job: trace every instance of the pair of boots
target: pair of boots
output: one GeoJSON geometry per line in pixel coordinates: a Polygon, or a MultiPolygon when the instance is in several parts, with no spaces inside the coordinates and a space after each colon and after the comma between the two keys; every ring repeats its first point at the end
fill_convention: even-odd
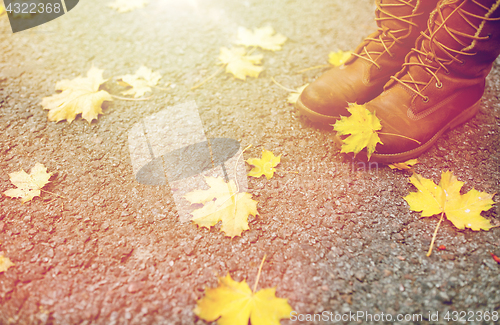
{"type": "Polygon", "coordinates": [[[311,120],[332,124],[342,116],[348,116],[347,103],[363,104],[381,120],[382,128],[380,138],[383,144],[378,144],[370,160],[385,163],[404,161],[418,156],[431,147],[444,132],[472,118],[478,110],[485,86],[485,79],[500,51],[500,0],[398,0],[377,0],[376,20],[379,28],[359,45],[349,60],[343,65],[328,71],[305,89],[297,102],[296,107],[311,120]]]}

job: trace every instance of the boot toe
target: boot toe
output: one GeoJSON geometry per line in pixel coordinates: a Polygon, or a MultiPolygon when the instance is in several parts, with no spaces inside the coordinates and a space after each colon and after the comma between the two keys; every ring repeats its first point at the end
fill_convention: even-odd
{"type": "Polygon", "coordinates": [[[305,88],[296,104],[297,109],[311,120],[315,122],[328,123],[333,123],[342,116],[349,115],[347,109],[348,104],[342,89],[334,86],[331,82],[327,83],[320,78],[305,88]]]}
{"type": "Polygon", "coordinates": [[[370,67],[368,63],[356,60],[351,64],[340,67],[332,68],[311,84],[305,88],[298,100],[296,106],[299,111],[315,122],[329,123],[333,123],[342,116],[349,116],[347,108],[349,103],[353,103],[362,104],[382,93],[383,84],[387,81],[388,77],[370,81],[365,80],[365,76],[370,67]]]}

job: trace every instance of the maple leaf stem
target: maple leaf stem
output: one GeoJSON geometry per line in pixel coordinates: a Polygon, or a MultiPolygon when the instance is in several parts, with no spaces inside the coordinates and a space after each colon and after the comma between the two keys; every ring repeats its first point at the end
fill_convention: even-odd
{"type": "Polygon", "coordinates": [[[407,139],[415,142],[420,145],[421,145],[421,142],[415,139],[401,135],[390,133],[380,132],[376,132],[379,134],[395,136],[407,139]]]}
{"type": "Polygon", "coordinates": [[[111,93],[111,97],[121,100],[130,101],[145,101],[150,99],[154,96],[152,96],[145,98],[130,98],[124,97],[113,95],[111,93]]]}
{"type": "Polygon", "coordinates": [[[39,189],[43,192],[45,192],[56,196],[62,198],[67,199],[66,197],[53,193],[42,189],[39,189]]]}
{"type": "MultiPolygon", "coordinates": [[[[231,195],[230,199],[231,199],[240,192],[237,174],[237,169],[238,163],[244,152],[252,146],[252,144],[251,144],[248,146],[243,150],[242,151],[238,157],[235,164],[234,173],[236,188],[236,192],[231,195]]],[[[234,207],[234,211],[233,211],[236,215],[236,201],[233,201],[234,207]]],[[[229,184],[228,182],[228,188],[229,186],[229,184]]],[[[229,188],[229,192],[231,189],[229,188]]]]}
{"type": "Polygon", "coordinates": [[[301,70],[296,73],[301,73],[312,70],[328,67],[331,65],[327,64],[325,65],[320,65],[307,68],[301,70]]]}
{"type": "Polygon", "coordinates": [[[266,253],[263,258],[259,267],[259,268],[255,284],[253,288],[253,291],[251,292],[255,293],[256,291],[260,276],[263,265],[267,255],[266,253]]]}
{"type": "Polygon", "coordinates": [[[227,64],[224,64],[214,73],[199,83],[190,88],[190,90],[193,90],[198,88],[219,74],[224,68],[227,64]]]}
{"type": "Polygon", "coordinates": [[[55,198],[50,201],[42,203],[46,205],[53,202],[57,200],[57,198],[55,198]]]}
{"type": "Polygon", "coordinates": [[[425,255],[429,258],[432,253],[432,251],[436,236],[440,225],[443,220],[444,214],[444,212],[442,212],[441,217],[437,225],[432,238],[428,253],[425,255]]]}
{"type": "Polygon", "coordinates": [[[271,80],[279,87],[286,91],[291,92],[297,92],[297,91],[286,87],[277,82],[273,76],[271,76],[271,80]]]}

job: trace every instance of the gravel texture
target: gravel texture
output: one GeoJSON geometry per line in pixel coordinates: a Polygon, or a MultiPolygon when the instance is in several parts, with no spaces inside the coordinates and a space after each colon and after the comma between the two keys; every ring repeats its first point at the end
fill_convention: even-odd
{"type": "MultiPolygon", "coordinates": [[[[7,174],[42,163],[55,174],[45,189],[66,198],[45,194],[26,204],[4,196],[0,197],[0,253],[10,258],[16,265],[0,275],[0,324],[206,324],[192,312],[205,287],[215,287],[218,277],[230,273],[233,278],[253,285],[261,259],[267,254],[258,288],[277,287],[277,296],[288,298],[293,309],[301,314],[328,312],[346,314],[362,311],[373,314],[423,314],[422,324],[443,324],[446,311],[500,311],[500,267],[488,253],[500,254],[500,229],[495,228],[487,232],[457,231],[449,221],[443,221],[435,243],[447,248],[425,257],[438,217],[419,219],[419,213],[411,212],[403,197],[415,188],[408,183],[409,172],[396,171],[382,165],[360,166],[338,152],[330,128],[313,124],[302,118],[286,100],[288,93],[271,82],[271,76],[290,89],[314,80],[322,71],[296,72],[304,68],[324,64],[330,51],[353,49],[369,32],[375,30],[373,1],[213,0],[152,0],[146,8],[122,15],[110,9],[103,1],[85,0],[64,17],[34,29],[12,35],[6,16],[0,17],[0,192],[12,188],[7,174]],[[169,186],[143,186],[134,179],[128,148],[127,131],[138,121],[165,108],[195,99],[208,137],[230,137],[252,147],[245,152],[244,158],[259,157],[263,148],[283,155],[279,168],[299,174],[278,172],[272,180],[248,178],[249,191],[258,202],[259,218],[250,217],[250,230],[231,240],[215,227],[209,230],[179,221],[169,186]],[[115,101],[105,105],[104,114],[89,124],[80,117],[71,124],[49,122],[40,99],[54,93],[55,82],[85,74],[92,65],[105,70],[105,79],[135,72],[143,64],[162,74],[161,86],[148,101],[115,101]],[[242,82],[222,73],[195,91],[189,88],[216,71],[219,48],[233,44],[238,26],[259,27],[269,24],[290,39],[279,52],[263,52],[265,70],[260,77],[242,82]],[[439,322],[429,320],[429,312],[440,314],[439,322]]],[[[453,170],[468,190],[474,188],[491,193],[500,192],[500,100],[500,63],[498,59],[489,76],[480,112],[471,121],[445,134],[430,151],[421,156],[415,171],[437,182],[442,170],[453,170]]],[[[103,87],[117,96],[122,89],[112,78],[103,87]]],[[[500,225],[498,205],[483,215],[500,225]]],[[[303,320],[302,324],[324,324],[332,322],[303,320]]],[[[337,323],[368,323],[349,320],[337,323]]],[[[288,319],[281,324],[297,324],[288,319]]]]}

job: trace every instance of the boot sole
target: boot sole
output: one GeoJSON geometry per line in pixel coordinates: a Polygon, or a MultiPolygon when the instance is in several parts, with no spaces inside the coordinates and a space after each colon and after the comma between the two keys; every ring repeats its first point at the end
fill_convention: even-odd
{"type": "MultiPolygon", "coordinates": [[[[430,140],[416,148],[405,152],[394,154],[379,154],[373,153],[369,161],[384,163],[393,163],[406,161],[417,157],[429,149],[437,140],[440,136],[444,134],[447,130],[452,129],[464,123],[476,115],[480,107],[481,100],[479,100],[456,117],[447,124],[433,136],[430,140]]],[[[358,159],[366,162],[368,160],[366,152],[361,152],[355,157],[358,159]]],[[[341,146],[343,141],[337,135],[335,138],[335,142],[341,146]]]]}
{"type": "Polygon", "coordinates": [[[311,121],[321,123],[328,124],[332,124],[336,122],[336,121],[340,119],[340,116],[330,116],[321,114],[314,111],[306,107],[301,101],[300,96],[299,97],[295,105],[296,108],[311,121]]]}

